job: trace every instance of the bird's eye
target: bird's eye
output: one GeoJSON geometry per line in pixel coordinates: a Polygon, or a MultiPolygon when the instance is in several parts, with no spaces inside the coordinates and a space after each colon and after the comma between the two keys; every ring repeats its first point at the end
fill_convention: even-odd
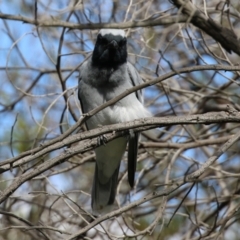
{"type": "Polygon", "coordinates": [[[123,38],[119,43],[120,46],[124,46],[126,43],[126,38],[123,38]]]}

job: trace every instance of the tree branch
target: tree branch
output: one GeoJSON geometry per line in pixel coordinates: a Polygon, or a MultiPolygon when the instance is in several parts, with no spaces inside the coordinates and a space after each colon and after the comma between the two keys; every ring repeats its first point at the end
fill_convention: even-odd
{"type": "Polygon", "coordinates": [[[231,53],[232,51],[240,55],[240,42],[238,38],[235,33],[227,28],[223,27],[212,19],[205,15],[200,11],[188,0],[172,0],[172,2],[175,6],[179,8],[181,12],[182,12],[188,16],[188,21],[194,25],[195,26],[202,30],[222,45],[222,46],[227,52],[231,53]]]}
{"type": "Polygon", "coordinates": [[[147,118],[119,124],[110,125],[82,133],[71,136],[63,141],[54,145],[50,148],[45,147],[46,151],[31,156],[24,158],[18,162],[13,164],[6,163],[8,164],[1,167],[2,172],[9,170],[9,168],[18,166],[28,162],[41,156],[54,149],[61,148],[75,142],[85,141],[77,146],[72,148],[68,149],[57,157],[50,159],[25,173],[15,179],[12,184],[3,191],[0,195],[0,203],[6,200],[8,196],[12,194],[18,187],[28,180],[63,162],[77,154],[83,153],[94,149],[100,145],[100,144],[97,138],[100,134],[101,135],[112,132],[110,135],[105,136],[105,143],[106,143],[114,139],[127,134],[126,131],[122,132],[124,130],[131,129],[135,129],[135,131],[141,131],[157,127],[180,124],[203,124],[231,122],[240,122],[240,112],[235,112],[232,114],[225,112],[209,113],[200,115],[180,116],[173,117],[155,118],[147,118]],[[115,132],[120,130],[121,132],[115,132]],[[91,140],[85,140],[89,138],[91,140]],[[95,139],[91,138],[95,137],[95,139]]]}
{"type": "Polygon", "coordinates": [[[91,29],[111,28],[116,29],[114,28],[121,29],[129,28],[146,27],[150,27],[162,25],[168,25],[176,23],[185,22],[186,22],[187,18],[183,15],[171,16],[167,16],[167,17],[155,20],[138,21],[132,22],[134,21],[130,21],[121,23],[96,23],[82,24],[69,22],[61,21],[52,17],[46,20],[36,20],[31,18],[20,16],[13,15],[9,14],[0,13],[0,19],[6,19],[11,20],[20,21],[24,23],[31,24],[40,27],[62,27],[72,29],[80,29],[78,30],[91,29]]]}

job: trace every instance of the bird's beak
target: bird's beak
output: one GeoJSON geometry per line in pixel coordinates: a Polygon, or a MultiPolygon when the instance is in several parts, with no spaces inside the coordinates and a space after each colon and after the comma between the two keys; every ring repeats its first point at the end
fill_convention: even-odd
{"type": "Polygon", "coordinates": [[[109,48],[112,49],[117,49],[119,47],[117,42],[114,40],[112,40],[109,44],[109,48]]]}

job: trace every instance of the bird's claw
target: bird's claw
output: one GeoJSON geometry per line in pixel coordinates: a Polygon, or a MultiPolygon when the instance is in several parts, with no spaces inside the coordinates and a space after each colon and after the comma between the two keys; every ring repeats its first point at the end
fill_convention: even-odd
{"type": "Polygon", "coordinates": [[[98,145],[106,145],[107,141],[107,137],[106,139],[105,135],[100,135],[97,139],[97,140],[98,145]]]}

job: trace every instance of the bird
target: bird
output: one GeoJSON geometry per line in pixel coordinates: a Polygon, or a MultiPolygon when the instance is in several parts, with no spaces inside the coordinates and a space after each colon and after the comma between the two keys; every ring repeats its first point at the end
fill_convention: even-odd
{"type": "MultiPolygon", "coordinates": [[[[127,50],[127,39],[125,35],[125,31],[121,29],[101,29],[98,33],[92,56],[85,61],[80,68],[80,74],[78,88],[78,94],[83,114],[88,112],[119,95],[126,90],[143,83],[143,81],[135,67],[127,60],[128,55],[127,50]]],[[[108,212],[114,204],[118,182],[120,164],[126,150],[127,143],[128,145],[128,181],[130,186],[133,187],[137,161],[139,133],[135,133],[130,130],[128,136],[120,137],[100,146],[95,149],[96,161],[91,197],[91,207],[94,212],[100,214],[108,212]]],[[[108,107],[98,112],[86,121],[86,126],[88,130],[94,129],[100,126],[127,122],[142,118],[150,117],[150,112],[143,106],[143,100],[142,89],[132,93],[108,107]]]]}

